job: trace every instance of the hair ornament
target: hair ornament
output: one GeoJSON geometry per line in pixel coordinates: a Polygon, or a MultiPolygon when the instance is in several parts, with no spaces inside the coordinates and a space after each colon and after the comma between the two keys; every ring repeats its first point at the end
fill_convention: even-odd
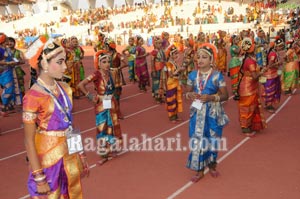
{"type": "Polygon", "coordinates": [[[116,47],[116,44],[114,40],[112,38],[108,37],[106,37],[104,42],[105,44],[106,45],[113,49],[117,48],[116,47]]]}
{"type": "Polygon", "coordinates": [[[65,49],[67,47],[68,39],[67,38],[63,38],[62,40],[61,38],[61,47],[62,45],[65,49]]]}
{"type": "Polygon", "coordinates": [[[275,46],[280,46],[284,45],[284,43],[283,39],[279,38],[275,40],[275,46]]]}
{"type": "Polygon", "coordinates": [[[242,50],[248,53],[250,53],[254,51],[254,47],[255,47],[254,43],[252,39],[248,37],[245,37],[242,41],[241,46],[242,50]]]}
{"type": "Polygon", "coordinates": [[[213,58],[214,61],[217,60],[217,49],[213,44],[207,43],[203,43],[203,45],[202,43],[198,49],[198,52],[203,51],[207,53],[208,55],[209,53],[209,56],[213,58]]]}
{"type": "Polygon", "coordinates": [[[27,48],[27,50],[25,54],[25,56],[29,61],[30,66],[36,69],[38,68],[37,64],[38,62],[38,58],[42,52],[43,50],[44,44],[46,43],[47,39],[45,36],[40,36],[35,40],[33,41],[31,45],[27,48]]]}
{"type": "Polygon", "coordinates": [[[0,33],[0,44],[1,44],[6,41],[7,36],[3,33],[0,33]]]}
{"type": "Polygon", "coordinates": [[[108,52],[105,50],[100,50],[96,52],[94,56],[94,66],[97,71],[99,68],[99,62],[103,59],[107,57],[110,57],[110,55],[106,53],[108,52]]]}
{"type": "Polygon", "coordinates": [[[172,56],[175,52],[178,52],[177,47],[175,45],[171,45],[167,48],[166,52],[166,56],[168,57],[172,56]]]}

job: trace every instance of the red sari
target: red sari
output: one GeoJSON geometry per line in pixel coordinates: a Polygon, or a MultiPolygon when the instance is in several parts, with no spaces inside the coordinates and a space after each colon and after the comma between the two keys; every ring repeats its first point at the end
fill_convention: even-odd
{"type": "Polygon", "coordinates": [[[247,57],[244,62],[242,66],[242,72],[241,70],[242,75],[241,80],[238,91],[240,96],[240,99],[238,105],[239,109],[240,123],[242,129],[249,129],[252,131],[258,131],[264,129],[266,126],[262,110],[262,108],[259,96],[258,91],[259,84],[257,79],[253,79],[251,72],[257,72],[259,69],[257,65],[255,60],[249,57],[247,57]]]}

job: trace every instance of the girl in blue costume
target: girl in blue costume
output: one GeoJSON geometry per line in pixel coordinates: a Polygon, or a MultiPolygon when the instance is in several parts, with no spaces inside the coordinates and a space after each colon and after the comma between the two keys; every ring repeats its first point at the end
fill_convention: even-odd
{"type": "Polygon", "coordinates": [[[14,105],[18,106],[22,104],[22,98],[24,97],[25,93],[24,79],[25,73],[21,66],[21,65],[25,64],[25,59],[22,51],[18,49],[15,48],[16,44],[16,42],[14,38],[10,37],[8,37],[8,48],[12,56],[12,58],[16,65],[13,65],[13,69],[14,87],[14,105]]]}
{"type": "Polygon", "coordinates": [[[9,111],[14,109],[13,105],[14,95],[14,85],[13,72],[13,68],[16,63],[13,59],[13,56],[9,48],[6,48],[7,40],[6,34],[0,33],[0,84],[3,89],[3,91],[1,95],[1,98],[3,106],[1,111],[1,115],[5,117],[8,116],[8,111],[9,111]]]}
{"type": "Polygon", "coordinates": [[[190,109],[190,121],[189,125],[190,147],[191,151],[188,158],[187,167],[192,170],[197,171],[196,175],[192,177],[191,182],[198,182],[204,175],[204,169],[208,167],[211,175],[216,178],[219,174],[216,169],[217,159],[218,141],[221,141],[223,127],[229,122],[229,120],[223,109],[221,102],[228,100],[228,92],[224,78],[221,72],[214,70],[214,64],[217,55],[215,47],[209,43],[205,43],[197,49],[197,65],[198,69],[191,72],[188,77],[186,98],[192,100],[193,102],[190,109]]]}

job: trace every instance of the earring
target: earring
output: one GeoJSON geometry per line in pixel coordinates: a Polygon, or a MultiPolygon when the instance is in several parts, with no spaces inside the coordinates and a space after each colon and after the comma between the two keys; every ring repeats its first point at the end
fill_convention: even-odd
{"type": "Polygon", "coordinates": [[[48,73],[48,68],[45,68],[44,71],[44,73],[48,73]]]}

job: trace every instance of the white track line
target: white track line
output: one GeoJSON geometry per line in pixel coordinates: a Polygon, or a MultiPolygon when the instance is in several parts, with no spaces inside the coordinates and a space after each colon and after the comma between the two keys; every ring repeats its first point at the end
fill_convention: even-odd
{"type": "MultiPolygon", "coordinates": [[[[141,113],[145,112],[151,109],[158,107],[160,105],[156,105],[149,107],[142,110],[129,115],[124,118],[129,118],[141,113]]],[[[18,153],[5,157],[0,159],[0,162],[11,158],[22,154],[26,153],[26,151],[23,151],[18,153]]],[[[82,134],[90,131],[96,129],[96,127],[94,127],[81,131],[82,134]]]]}
{"type": "Polygon", "coordinates": [[[20,199],[26,199],[30,197],[29,193],[28,195],[18,198],[20,199]]]}
{"type": "MultiPolygon", "coordinates": [[[[219,159],[217,162],[219,163],[221,162],[235,151],[239,148],[251,138],[247,137],[240,142],[236,145],[219,159]]],[[[177,190],[172,194],[166,199],[173,199],[194,184],[194,183],[190,181],[183,186],[177,190]]],[[[270,116],[269,117],[266,121],[267,123],[271,121],[281,110],[288,102],[291,98],[291,96],[289,96],[284,102],[277,110],[277,111],[270,116]]],[[[205,170],[204,174],[206,174],[208,171],[209,170],[205,170]]],[[[295,89],[294,92],[295,94],[295,89]]]]}
{"type": "MultiPolygon", "coordinates": [[[[89,108],[88,108],[78,111],[77,111],[71,114],[75,115],[83,112],[85,112],[91,110],[95,109],[94,108],[94,106],[93,106],[89,108]]],[[[19,128],[11,129],[7,131],[5,131],[1,133],[0,134],[1,135],[7,134],[9,133],[23,129],[23,127],[21,127],[19,128]]],[[[121,101],[128,99],[133,98],[140,95],[145,94],[143,93],[139,93],[132,95],[122,98],[121,97],[121,101]]]]}
{"type": "Polygon", "coordinates": [[[0,159],[0,161],[2,161],[15,157],[19,155],[21,155],[25,153],[26,153],[26,151],[22,151],[22,152],[17,153],[10,156],[5,157],[0,159]]]}
{"type": "Polygon", "coordinates": [[[144,109],[140,111],[138,111],[134,113],[128,115],[124,117],[126,119],[141,113],[146,111],[157,107],[161,105],[155,105],[144,109]]]}

